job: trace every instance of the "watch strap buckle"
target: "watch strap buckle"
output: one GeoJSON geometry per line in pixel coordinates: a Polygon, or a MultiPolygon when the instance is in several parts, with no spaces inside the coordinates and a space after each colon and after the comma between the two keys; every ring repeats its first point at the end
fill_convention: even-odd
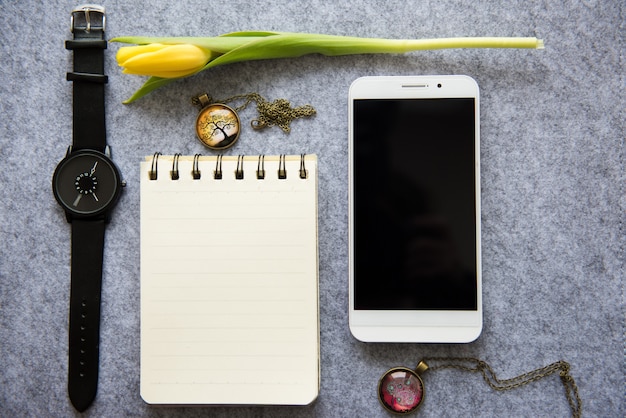
{"type": "Polygon", "coordinates": [[[73,34],[75,30],[82,30],[86,32],[90,32],[93,30],[105,32],[106,20],[105,10],[104,6],[88,4],[86,5],[79,6],[72,10],[70,24],[70,30],[73,34]]]}

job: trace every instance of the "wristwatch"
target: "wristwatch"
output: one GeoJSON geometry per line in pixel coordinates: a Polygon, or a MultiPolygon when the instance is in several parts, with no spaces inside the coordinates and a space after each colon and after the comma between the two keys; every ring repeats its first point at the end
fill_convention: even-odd
{"type": "Polygon", "coordinates": [[[72,40],[65,41],[65,48],[74,52],[73,72],[67,73],[67,80],[73,81],[73,140],[64,159],[56,167],[52,181],[54,196],[65,212],[67,221],[71,223],[71,270],[69,332],[69,366],[68,387],[70,400],[76,409],[81,412],[88,408],[96,396],[98,375],[100,310],[105,226],[125,184],[121,178],[120,172],[111,159],[110,149],[106,143],[104,96],[104,87],[108,80],[104,73],[104,51],[107,46],[104,36],[106,19],[104,7],[87,4],[72,10],[71,21],[72,40]]]}

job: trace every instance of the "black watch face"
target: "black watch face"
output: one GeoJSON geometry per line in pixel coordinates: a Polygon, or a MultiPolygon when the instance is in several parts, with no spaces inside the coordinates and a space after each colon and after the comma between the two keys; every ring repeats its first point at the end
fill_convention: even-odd
{"type": "Polygon", "coordinates": [[[96,151],[80,151],[71,154],[59,163],[53,177],[53,189],[55,197],[64,209],[77,216],[94,216],[112,208],[117,201],[121,188],[121,181],[119,171],[108,157],[96,151]]]}

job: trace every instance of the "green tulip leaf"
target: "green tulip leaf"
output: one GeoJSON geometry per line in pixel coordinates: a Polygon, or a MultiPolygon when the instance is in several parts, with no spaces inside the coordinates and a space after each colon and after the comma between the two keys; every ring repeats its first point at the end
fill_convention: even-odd
{"type": "MultiPolygon", "coordinates": [[[[536,38],[471,37],[428,39],[390,39],[368,38],[301,33],[254,31],[243,31],[230,33],[215,37],[146,37],[136,36],[115,38],[110,41],[143,45],[152,43],[171,44],[192,44],[212,52],[210,60],[198,72],[214,67],[243,61],[298,57],[315,53],[330,56],[361,54],[402,54],[410,51],[458,48],[528,48],[543,49],[543,41],[536,38]]],[[[129,103],[177,79],[178,78],[162,78],[153,76],[129,99],[124,102],[129,103]]],[[[180,78],[188,77],[193,73],[180,78]]]]}

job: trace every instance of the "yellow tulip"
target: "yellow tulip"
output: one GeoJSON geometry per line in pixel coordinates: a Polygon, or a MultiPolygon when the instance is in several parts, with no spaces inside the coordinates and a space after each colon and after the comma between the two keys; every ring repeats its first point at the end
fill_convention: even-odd
{"type": "Polygon", "coordinates": [[[177,79],[217,66],[243,61],[295,57],[315,53],[331,56],[355,54],[390,53],[405,53],[410,51],[457,48],[520,48],[543,49],[543,41],[534,37],[514,38],[489,37],[426,39],[387,39],[365,38],[302,33],[245,31],[231,33],[214,37],[145,37],[137,36],[115,38],[110,41],[138,44],[134,47],[121,47],[117,55],[117,59],[120,66],[124,67],[124,73],[152,76],[124,103],[129,103],[177,79]]]}
{"type": "Polygon", "coordinates": [[[169,45],[154,43],[153,44],[125,47],[120,48],[116,56],[119,67],[123,67],[123,73],[130,74],[152,76],[164,78],[177,78],[187,76],[193,74],[203,68],[211,58],[211,51],[205,49],[192,44],[181,44],[169,45]]]}

